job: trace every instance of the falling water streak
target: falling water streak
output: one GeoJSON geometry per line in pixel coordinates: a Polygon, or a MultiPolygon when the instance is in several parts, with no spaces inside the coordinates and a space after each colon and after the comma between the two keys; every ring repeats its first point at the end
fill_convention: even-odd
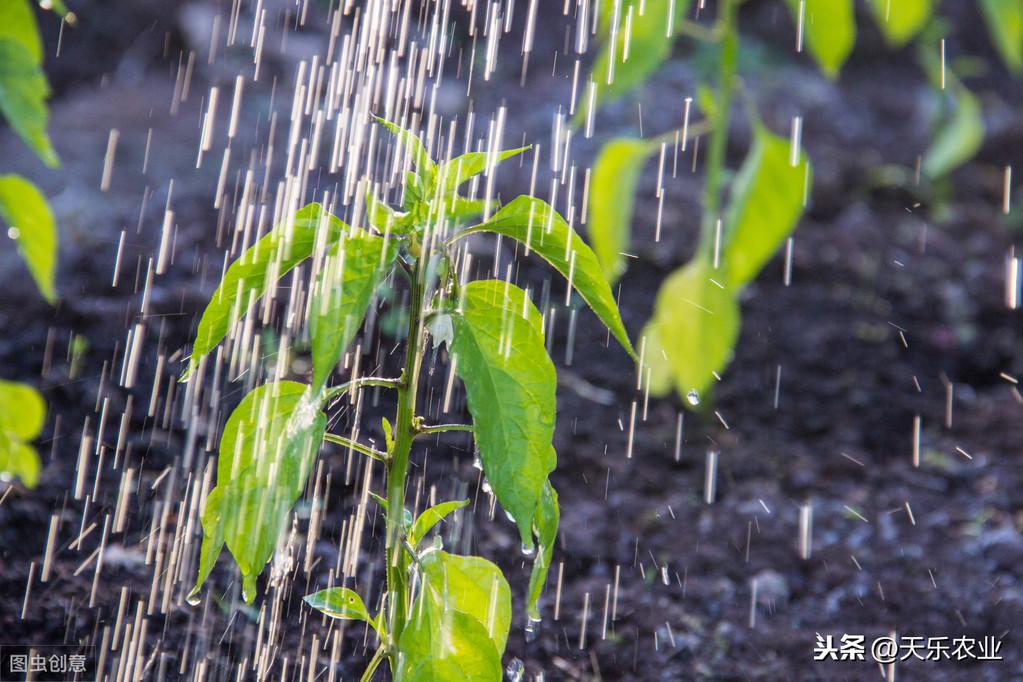
{"type": "Polygon", "coordinates": [[[912,446],[912,464],[914,468],[919,468],[920,464],[920,452],[921,430],[921,417],[917,414],[913,419],[912,446]]]}
{"type": "Polygon", "coordinates": [[[704,493],[704,501],[707,505],[714,503],[716,496],[716,482],[717,476],[718,454],[717,450],[707,450],[705,462],[704,493]]]}
{"type": "Polygon", "coordinates": [[[800,506],[799,521],[799,553],[801,559],[806,560],[810,558],[812,551],[812,525],[813,519],[812,506],[808,503],[800,506]]]}

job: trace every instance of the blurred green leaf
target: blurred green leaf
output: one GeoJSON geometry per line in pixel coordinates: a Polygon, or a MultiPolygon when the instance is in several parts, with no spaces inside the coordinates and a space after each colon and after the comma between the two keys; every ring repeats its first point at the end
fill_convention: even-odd
{"type": "Polygon", "coordinates": [[[722,270],[715,271],[705,259],[698,257],[669,276],[664,282],[657,296],[654,316],[651,323],[664,351],[679,394],[685,396],[691,391],[704,393],[715,381],[715,373],[721,374],[731,359],[740,324],[740,312],[734,293],[728,286],[722,270]]]}
{"type": "Polygon", "coordinates": [[[652,151],[657,148],[648,141],[625,138],[617,138],[607,143],[601,150],[594,164],[589,190],[588,229],[594,252],[609,283],[615,283],[626,269],[625,257],[621,254],[629,248],[630,235],[636,189],[642,169],[652,151]]]}
{"type": "Polygon", "coordinates": [[[7,37],[0,37],[0,111],[20,138],[49,166],[56,166],[59,162],[46,131],[48,114],[45,101],[51,95],[47,80],[38,63],[23,43],[7,37]]]}
{"type": "MultiPolygon", "coordinates": [[[[854,4],[853,0],[806,0],[804,7],[803,30],[804,43],[823,72],[830,78],[835,79],[854,46],[856,35],[854,4]]],[[[795,24],[798,28],[801,0],[787,0],[795,24]]]]}
{"type": "Polygon", "coordinates": [[[980,0],[980,8],[993,42],[1007,67],[1014,74],[1023,73],[1023,3],[1019,0],[980,0]]]}
{"type": "Polygon", "coordinates": [[[802,150],[798,152],[797,163],[793,164],[791,143],[788,139],[775,135],[759,124],[754,126],[753,144],[732,185],[730,204],[724,220],[724,237],[723,260],[728,272],[728,283],[737,291],[757,276],[760,270],[795,228],[804,210],[804,198],[808,195],[811,173],[809,162],[802,150]]]}
{"type": "Polygon", "coordinates": [[[42,64],[42,43],[31,4],[28,0],[3,0],[0,4],[0,40],[9,39],[19,44],[25,49],[33,64],[38,66],[42,64]]]}
{"type": "Polygon", "coordinates": [[[20,383],[0,380],[0,474],[7,476],[20,478],[25,486],[31,488],[37,484],[40,467],[40,459],[35,449],[26,442],[38,436],[44,425],[46,406],[41,394],[31,386],[20,383]]]}
{"type": "Polygon", "coordinates": [[[533,519],[547,477],[556,465],[556,455],[552,445],[556,405],[556,379],[554,366],[547,354],[544,343],[542,318],[523,290],[509,283],[484,280],[470,282],[464,288],[460,314],[452,316],[454,332],[450,350],[457,373],[465,385],[468,407],[474,421],[476,441],[486,476],[498,500],[517,523],[523,544],[531,547],[533,519]]]}
{"type": "Polygon", "coordinates": [[[56,302],[55,285],[55,274],[57,259],[57,232],[55,222],[45,197],[31,182],[17,175],[0,175],[0,217],[9,227],[8,233],[17,243],[19,252],[25,261],[41,293],[51,305],[56,302]]]}
{"type": "Polygon", "coordinates": [[[414,227],[411,213],[399,213],[377,198],[371,189],[367,188],[366,196],[367,218],[371,226],[384,234],[403,235],[409,233],[414,227]]]}
{"type": "Polygon", "coordinates": [[[215,348],[231,328],[267,290],[289,271],[312,254],[317,245],[324,246],[336,241],[348,227],[315,202],[297,211],[292,218],[278,225],[251,247],[229,267],[201,317],[186,377],[194,370],[201,358],[215,348]]]}
{"type": "Polygon", "coordinates": [[[377,627],[365,606],[361,597],[354,591],[348,588],[337,587],[322,590],[304,597],[304,601],[310,606],[332,618],[347,620],[361,620],[377,627]]]}
{"type": "MultiPolygon", "coordinates": [[[[602,11],[601,29],[602,43],[591,70],[590,79],[593,83],[593,101],[595,107],[618,98],[642,83],[670,56],[674,38],[672,24],[677,22],[685,15],[689,4],[688,0],[647,0],[643,2],[622,0],[617,33],[611,37],[613,9],[605,5],[602,11]],[[669,21],[674,10],[674,22],[669,21]]],[[[574,122],[577,127],[586,122],[590,107],[590,87],[582,88],[574,122]]]]}
{"type": "Polygon", "coordinates": [[[445,519],[451,513],[468,505],[468,500],[442,502],[423,511],[416,519],[408,538],[410,545],[415,548],[441,520],[445,519]]]}
{"type": "Polygon", "coordinates": [[[336,244],[326,255],[311,293],[309,325],[312,342],[313,368],[313,390],[318,391],[330,376],[340,356],[350,343],[361,326],[376,289],[389,272],[398,254],[398,241],[382,238],[357,230],[336,244]]]}
{"type": "Polygon", "coordinates": [[[411,131],[403,128],[396,124],[374,115],[374,119],[392,133],[405,148],[408,153],[422,183],[423,188],[430,189],[436,177],[437,166],[428,153],[425,146],[417,135],[411,131]]]}
{"type": "Polygon", "coordinates": [[[528,617],[532,620],[540,620],[540,614],[537,605],[539,598],[543,592],[551,563],[560,520],[560,512],[557,493],[548,479],[544,485],[543,493],[539,501],[534,521],[534,532],[537,537],[538,548],[531,572],[527,595],[527,605],[528,617]]]}
{"type": "Polygon", "coordinates": [[[633,358],[635,353],[622,323],[618,307],[595,254],[559,214],[543,200],[528,196],[519,196],[485,222],[464,230],[458,237],[480,232],[493,232],[516,240],[525,245],[528,251],[534,251],[561,273],[579,293],[598,317],[633,358]]]}
{"type": "Polygon", "coordinates": [[[870,0],[872,13],[887,42],[892,46],[897,48],[905,45],[917,35],[931,17],[932,13],[934,0],[870,0]]]}
{"type": "Polygon", "coordinates": [[[954,109],[953,113],[940,124],[929,147],[923,157],[922,168],[925,175],[933,179],[941,177],[973,158],[980,148],[984,138],[984,124],[980,104],[976,97],[957,81],[954,81],[946,92],[951,99],[954,109]]]}

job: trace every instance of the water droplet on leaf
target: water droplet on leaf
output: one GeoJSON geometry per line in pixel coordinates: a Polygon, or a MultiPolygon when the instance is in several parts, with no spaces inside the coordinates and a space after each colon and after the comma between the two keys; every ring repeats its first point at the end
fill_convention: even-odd
{"type": "Polygon", "coordinates": [[[699,393],[695,390],[691,390],[687,393],[686,398],[690,405],[695,406],[700,404],[700,397],[699,393]]]}
{"type": "Polygon", "coordinates": [[[523,556],[530,558],[534,556],[536,552],[535,546],[529,546],[525,544],[522,544],[520,549],[523,556]]]}
{"type": "Polygon", "coordinates": [[[537,619],[529,618],[525,628],[525,639],[527,643],[533,642],[538,638],[540,630],[541,620],[537,619]]]}

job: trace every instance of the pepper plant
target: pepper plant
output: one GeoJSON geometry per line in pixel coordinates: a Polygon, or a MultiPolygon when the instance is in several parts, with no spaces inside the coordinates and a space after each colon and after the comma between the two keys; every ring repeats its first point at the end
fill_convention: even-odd
{"type": "Polygon", "coordinates": [[[463,281],[455,267],[462,238],[486,231],[521,242],[562,274],[631,356],[635,356],[613,297],[595,255],[553,207],[536,197],[520,196],[478,224],[459,228],[476,216],[498,207],[460,195],[462,184],[522,150],[469,152],[443,163],[434,162],[414,133],[379,119],[398,139],[412,167],[405,178],[403,211],[397,211],[367,192],[367,230],[347,225],[316,203],[303,207],[254,244],[229,267],[200,320],[187,375],[202,377],[209,354],[266,290],[298,263],[313,261],[308,323],[312,352],[312,381],[308,384],[279,380],[257,387],[243,399],[227,421],[221,437],[215,487],[206,496],[201,517],[203,532],[198,578],[189,598],[194,604],[225,543],[241,572],[243,598],[250,603],[256,596],[256,582],[287,527],[291,509],[306,486],[311,465],[324,441],[367,456],[385,468],[385,488],[373,497],[386,514],[386,591],[375,614],[350,587],[333,587],[305,597],[308,604],[334,618],[365,621],[380,641],[363,679],[370,679],[385,658],[398,680],[498,680],[511,618],[510,589],[499,568],[484,558],[451,554],[428,538],[433,528],[468,500],[443,501],[413,518],[404,501],[414,441],[426,435],[471,430],[489,487],[517,527],[525,553],[535,553],[526,602],[530,621],[539,620],[538,601],[545,583],[559,523],[558,495],[548,479],[557,462],[552,440],[555,424],[555,367],[545,351],[543,319],[527,292],[506,280],[463,281]],[[352,377],[345,383],[330,385],[334,369],[358,330],[377,290],[393,270],[407,280],[409,294],[403,369],[399,377],[352,377]],[[424,353],[428,342],[446,345],[453,371],[463,382],[472,424],[428,424],[417,410],[424,353]],[[384,421],[386,448],[382,450],[327,430],[326,406],[369,386],[394,390],[397,406],[394,421],[384,421]]]}
{"type": "MultiPolygon", "coordinates": [[[[706,119],[689,125],[689,133],[700,134],[710,127],[709,141],[704,153],[705,182],[699,245],[693,260],[667,277],[657,297],[653,314],[643,333],[642,351],[650,392],[663,395],[674,387],[692,407],[701,403],[699,395],[714,384],[729,363],[741,327],[737,296],[793,232],[804,210],[813,180],[810,163],[798,146],[799,134],[783,137],[767,129],[747,97],[745,110],[752,132],[752,144],[730,187],[727,205],[723,205],[728,121],[737,89],[739,42],[736,13],[743,0],[719,0],[710,6],[717,14],[710,27],[685,18],[692,4],[686,0],[602,0],[596,5],[599,49],[574,117],[574,125],[591,134],[598,106],[621,97],[644,82],[670,56],[676,37],[689,38],[716,46],[716,75],[698,87],[695,103],[706,119]]],[[[985,135],[979,102],[950,69],[944,69],[935,49],[947,30],[933,15],[933,0],[869,0],[870,13],[891,48],[900,48],[920,36],[919,61],[933,84],[939,111],[930,146],[920,160],[923,178],[936,182],[975,155],[985,135]]],[[[673,140],[623,137],[608,141],[597,155],[590,179],[587,231],[606,276],[613,284],[625,271],[635,193],[642,170],[649,158],[673,140]]],[[[857,39],[854,0],[785,0],[803,46],[828,78],[837,78],[857,39]]],[[[1023,3],[1018,0],[977,0],[993,41],[1011,73],[1023,73],[1023,3]]]]}
{"type": "MultiPolygon", "coordinates": [[[[46,131],[48,114],[45,102],[51,92],[42,68],[43,48],[32,5],[28,0],[3,0],[0,4],[0,112],[17,135],[47,166],[56,167],[59,162],[46,131]]],[[[57,258],[57,237],[55,221],[44,195],[32,182],[17,174],[0,174],[0,221],[7,226],[7,236],[14,242],[41,294],[52,304],[56,302],[55,277],[57,258]]],[[[18,477],[27,487],[34,487],[39,476],[40,458],[30,441],[37,437],[44,424],[46,406],[42,397],[36,389],[26,384],[0,380],[0,479],[18,477]]],[[[59,0],[45,4],[73,24],[74,17],[59,0]]]]}

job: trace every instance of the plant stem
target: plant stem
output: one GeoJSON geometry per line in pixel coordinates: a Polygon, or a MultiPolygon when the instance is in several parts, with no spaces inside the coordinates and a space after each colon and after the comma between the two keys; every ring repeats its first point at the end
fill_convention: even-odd
{"type": "Polygon", "coordinates": [[[470,432],[474,431],[474,426],[470,424],[447,423],[449,424],[425,425],[418,426],[417,435],[424,435],[437,434],[451,431],[470,432]]]}
{"type": "Polygon", "coordinates": [[[392,672],[397,675],[397,643],[406,622],[408,597],[406,569],[408,562],[402,555],[404,545],[403,524],[406,478],[412,442],[415,435],[415,412],[421,356],[423,302],[426,274],[425,257],[416,259],[411,282],[409,325],[402,381],[398,388],[398,406],[394,425],[395,433],[387,477],[386,558],[387,562],[388,618],[388,651],[392,672]]]}
{"type": "Polygon", "coordinates": [[[721,0],[717,25],[721,38],[721,49],[718,74],[718,87],[715,120],[711,133],[707,158],[706,173],[699,253],[709,258],[712,254],[715,237],[715,226],[720,217],[721,188],[728,134],[728,121],[732,103],[737,63],[738,40],[736,23],[738,0],[721,0]]]}
{"type": "Polygon", "coordinates": [[[366,387],[373,386],[389,388],[398,388],[402,380],[382,377],[362,377],[334,387],[327,391],[324,397],[324,401],[329,401],[347,392],[366,387]]]}
{"type": "Polygon", "coordinates": [[[380,664],[382,662],[385,651],[384,645],[381,645],[376,651],[365,671],[360,679],[360,682],[369,682],[372,678],[377,668],[380,664]]]}

